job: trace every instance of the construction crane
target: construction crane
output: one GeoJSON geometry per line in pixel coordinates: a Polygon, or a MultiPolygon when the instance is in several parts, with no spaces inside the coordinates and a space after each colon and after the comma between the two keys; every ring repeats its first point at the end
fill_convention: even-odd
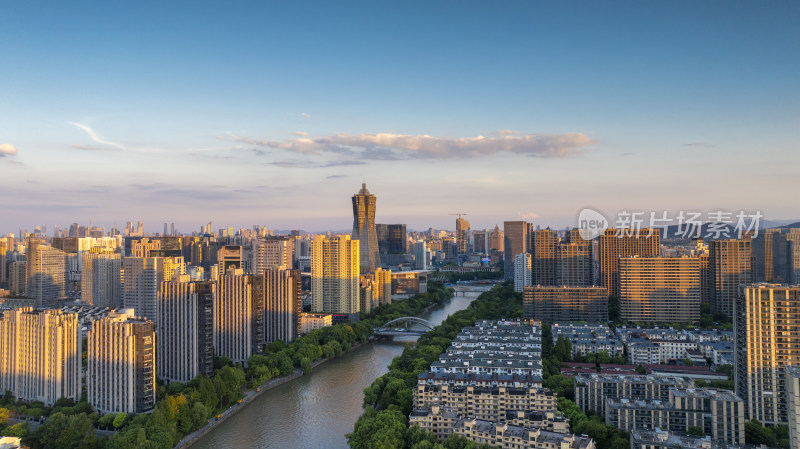
{"type": "Polygon", "coordinates": [[[457,215],[460,220],[462,215],[464,216],[469,214],[463,213],[452,213],[447,215],[457,215]]]}

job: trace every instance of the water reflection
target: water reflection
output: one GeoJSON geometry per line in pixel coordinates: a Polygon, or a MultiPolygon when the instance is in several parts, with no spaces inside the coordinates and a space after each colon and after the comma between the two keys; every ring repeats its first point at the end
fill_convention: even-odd
{"type": "MultiPolygon", "coordinates": [[[[198,449],[226,447],[257,448],[348,448],[344,435],[352,431],[355,421],[362,412],[363,389],[376,378],[386,373],[388,363],[403,350],[405,343],[401,341],[391,342],[382,341],[367,345],[318,367],[312,376],[305,376],[266,392],[260,397],[208,434],[192,447],[198,449]]],[[[468,293],[465,297],[455,297],[442,308],[426,312],[420,316],[435,324],[441,323],[448,315],[465,308],[478,294],[468,293]]]]}

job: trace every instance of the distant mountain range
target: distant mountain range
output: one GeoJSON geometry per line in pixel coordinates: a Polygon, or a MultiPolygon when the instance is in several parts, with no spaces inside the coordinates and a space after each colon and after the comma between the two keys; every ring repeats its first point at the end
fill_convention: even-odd
{"type": "MultiPolygon", "coordinates": [[[[734,238],[738,238],[738,233],[734,224],[720,223],[704,223],[700,228],[699,236],[706,240],[712,240],[734,238]]],[[[678,225],[672,225],[662,229],[662,240],[690,240],[696,235],[696,229],[691,229],[685,225],[682,228],[678,225]]],[[[790,220],[770,221],[766,220],[759,223],[759,229],[778,228],[784,229],[795,228],[800,228],[800,220],[790,220]]]]}

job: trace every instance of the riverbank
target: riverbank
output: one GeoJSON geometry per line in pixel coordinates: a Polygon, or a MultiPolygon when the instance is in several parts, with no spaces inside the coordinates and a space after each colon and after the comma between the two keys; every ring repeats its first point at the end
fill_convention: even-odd
{"type": "MultiPolygon", "coordinates": [[[[303,370],[299,368],[295,368],[293,373],[287,376],[271,379],[255,389],[247,391],[241,402],[234,405],[226,410],[217,417],[211,418],[205,426],[186,436],[174,448],[188,448],[214,429],[219,425],[242,410],[260,396],[270,390],[284,384],[303,377],[303,370]]],[[[312,372],[308,375],[313,375],[313,369],[326,362],[344,355],[365,345],[359,342],[354,344],[350,349],[337,356],[318,359],[312,363],[312,372]]]]}

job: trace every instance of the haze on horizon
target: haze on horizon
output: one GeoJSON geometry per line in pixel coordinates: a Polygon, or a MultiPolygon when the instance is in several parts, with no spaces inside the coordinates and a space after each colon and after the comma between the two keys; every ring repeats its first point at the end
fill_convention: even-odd
{"type": "Polygon", "coordinates": [[[125,221],[143,221],[148,232],[159,232],[164,221],[187,233],[212,220],[215,227],[264,225],[272,229],[348,229],[352,224],[351,198],[363,180],[378,198],[376,222],[407,224],[409,229],[453,228],[453,213],[464,212],[475,230],[519,218],[559,228],[572,225],[579,210],[587,205],[612,214],[620,210],[761,210],[767,220],[800,218],[793,194],[800,190],[798,138],[800,133],[800,2],[746,2],[573,4],[533,2],[282,3],[219,4],[210,2],[109,4],[48,2],[44,5],[14,0],[0,3],[0,188],[4,203],[0,219],[0,233],[74,223],[124,227],[125,221]]]}

